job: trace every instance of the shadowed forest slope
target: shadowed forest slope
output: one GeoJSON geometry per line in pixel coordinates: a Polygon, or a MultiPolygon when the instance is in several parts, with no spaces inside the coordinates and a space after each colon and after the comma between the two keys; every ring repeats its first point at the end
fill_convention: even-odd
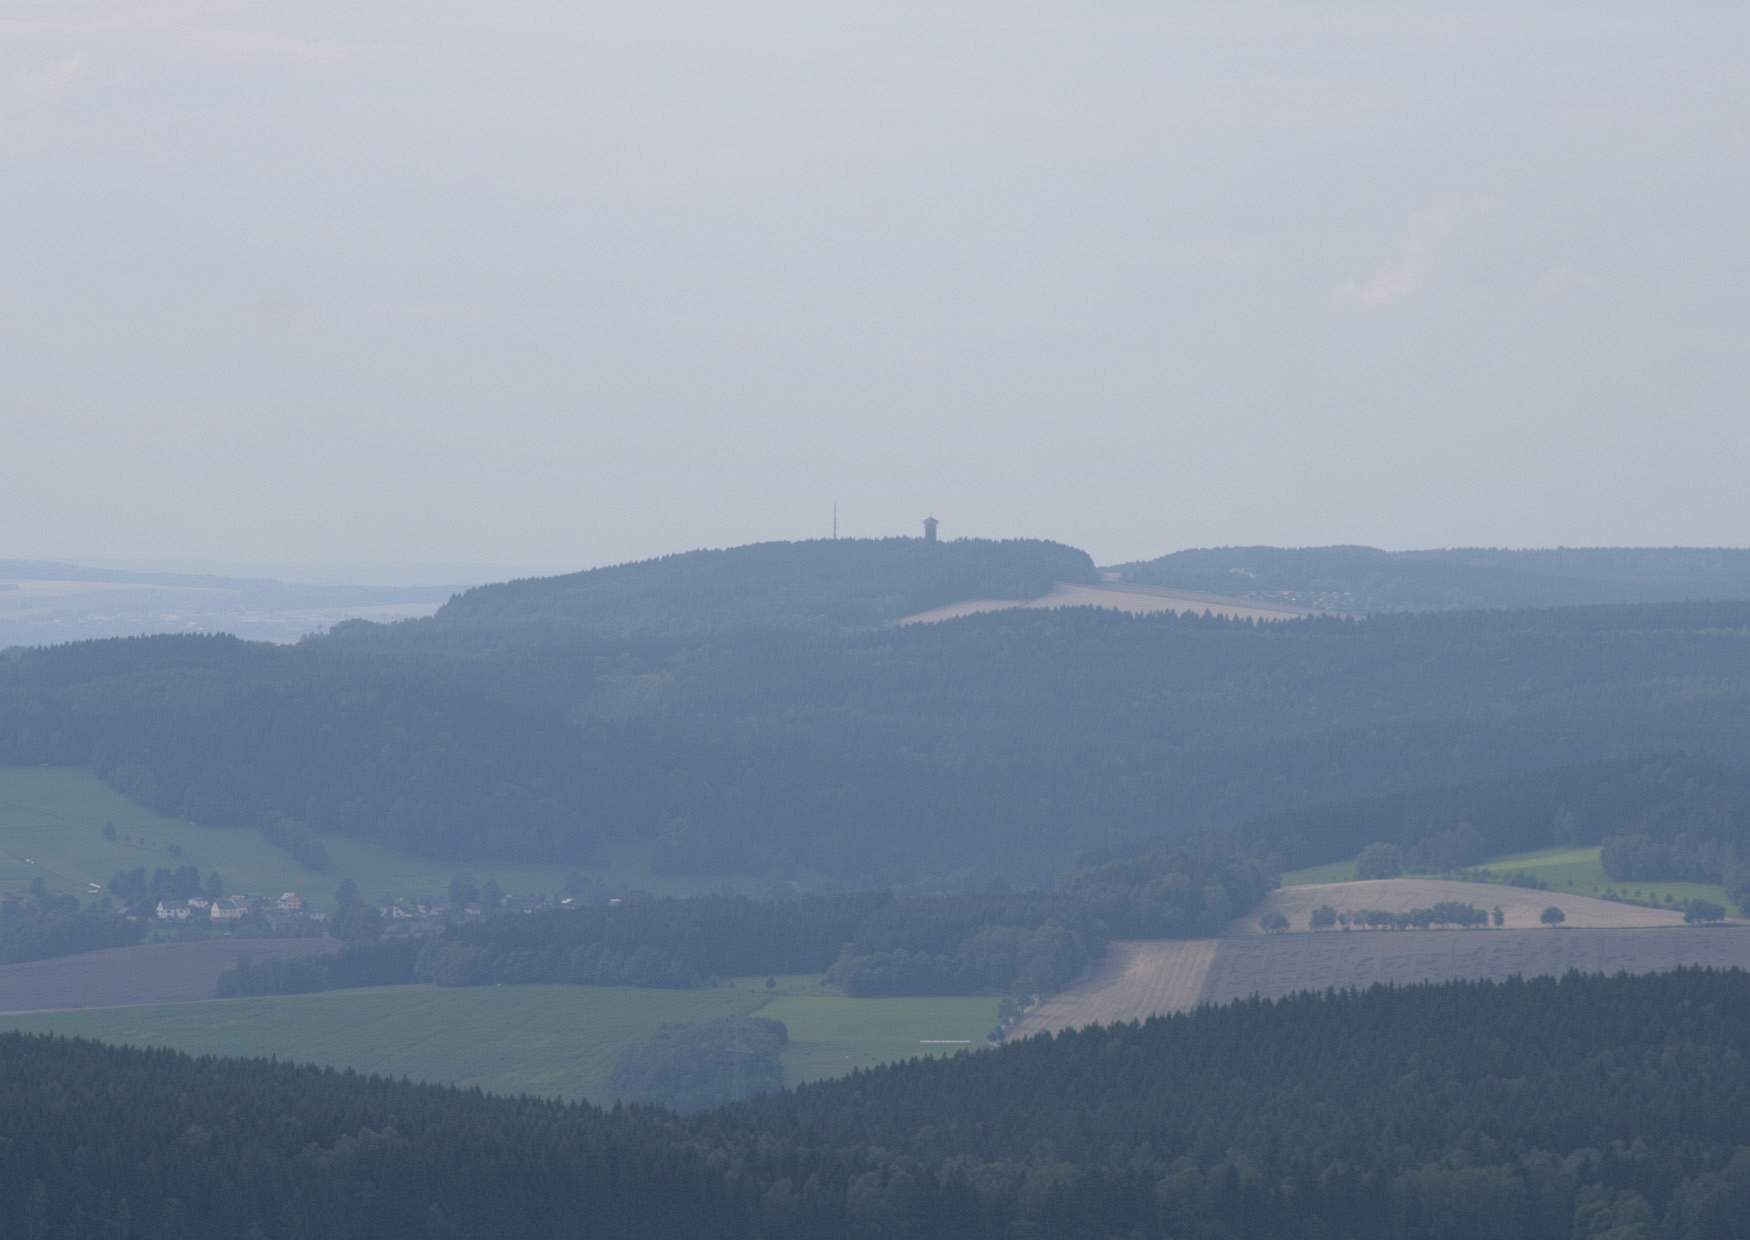
{"type": "Polygon", "coordinates": [[[643,644],[604,638],[454,658],[396,642],[399,625],[358,644],[341,638],[276,649],[223,638],[126,640],[13,652],[0,659],[0,762],[85,764],[143,803],[202,822],[243,825],[285,820],[372,838],[442,857],[499,857],[587,863],[619,841],[641,842],[670,870],[823,874],[863,882],[996,869],[1019,877],[1057,874],[1082,850],[1145,837],[1179,836],[1259,814],[1654,751],[1690,753],[1738,766],[1750,756],[1750,604],[1681,604],[1254,623],[1188,616],[1128,616],[1096,610],[1009,611],[934,625],[815,634],[771,633],[643,644]]]}

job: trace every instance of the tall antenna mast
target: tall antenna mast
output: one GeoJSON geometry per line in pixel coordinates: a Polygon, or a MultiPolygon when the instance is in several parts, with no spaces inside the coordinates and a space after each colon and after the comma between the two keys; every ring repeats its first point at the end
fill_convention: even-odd
{"type": "Polygon", "coordinates": [[[838,506],[836,500],[834,501],[833,508],[832,536],[835,541],[838,539],[838,506]]]}

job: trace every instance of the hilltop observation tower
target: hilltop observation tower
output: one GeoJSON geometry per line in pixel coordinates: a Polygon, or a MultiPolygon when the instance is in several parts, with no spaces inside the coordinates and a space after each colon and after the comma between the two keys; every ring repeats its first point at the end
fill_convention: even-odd
{"type": "Polygon", "coordinates": [[[937,531],[939,522],[932,515],[923,520],[924,540],[928,543],[935,543],[937,539],[937,531]]]}

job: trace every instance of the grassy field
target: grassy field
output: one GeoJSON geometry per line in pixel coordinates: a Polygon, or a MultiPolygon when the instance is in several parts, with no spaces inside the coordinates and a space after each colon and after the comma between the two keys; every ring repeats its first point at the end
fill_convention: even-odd
{"type": "Polygon", "coordinates": [[[943,1054],[980,1047],[997,1022],[997,998],[956,996],[865,999],[821,995],[776,998],[756,1014],[785,1022],[791,1039],[784,1057],[788,1085],[841,1076],[853,1070],[924,1055],[943,1054]]]}
{"type": "Polygon", "coordinates": [[[610,1076],[619,1050],[670,1023],[689,1023],[752,1012],[766,1001],[752,992],[727,989],[671,990],[533,985],[482,988],[388,987],[297,996],[229,1000],[0,1017],[0,1027],[86,1036],[106,1041],[231,1056],[269,1056],[490,1090],[608,1101],[610,1076]]]}
{"type": "Polygon", "coordinates": [[[1477,868],[1499,876],[1520,873],[1535,875],[1555,891],[1679,907],[1692,898],[1717,902],[1730,911],[1736,910],[1720,884],[1677,882],[1612,881],[1605,872],[1600,859],[1600,847],[1587,847],[1549,849],[1496,858],[1477,868]]]}
{"type": "MultiPolygon", "coordinates": [[[[1730,911],[1736,911],[1721,885],[1686,882],[1612,881],[1602,867],[1599,846],[1548,849],[1495,858],[1474,869],[1501,878],[1517,873],[1532,874],[1548,884],[1551,891],[1641,903],[1680,907],[1690,899],[1717,901],[1730,911]]],[[[1354,859],[1284,873],[1280,880],[1285,887],[1354,881],[1354,859]]]]}
{"type": "Polygon", "coordinates": [[[1298,886],[1353,881],[1355,877],[1355,861],[1350,859],[1283,873],[1281,879],[1282,886],[1298,886]]]}
{"type": "Polygon", "coordinates": [[[612,1068],[623,1049],[669,1024],[756,1013],[786,1022],[792,1039],[784,1060],[790,1084],[826,1078],[883,1062],[961,1049],[951,1045],[923,1045],[926,1039],[965,1039],[976,1048],[996,1022],[996,998],[850,999],[824,992],[817,977],[783,978],[769,991],[761,978],[700,990],[534,985],[478,988],[392,987],[303,995],[0,1016],[0,1029],[58,1033],[227,1056],[269,1056],[503,1092],[517,1092],[607,1102],[612,1068]]]}
{"type": "MultiPolygon", "coordinates": [[[[51,890],[88,897],[90,883],[105,884],[117,871],[191,864],[221,873],[228,892],[270,894],[296,890],[318,909],[330,909],[339,880],[350,876],[366,898],[445,896],[451,878],[460,873],[496,879],[507,894],[553,894],[576,867],[506,863],[438,861],[333,833],[318,833],[332,861],[328,873],[312,873],[251,830],[203,826],[157,814],[126,799],[83,770],[68,768],[0,768],[0,894],[27,890],[33,878],[42,876],[51,890]],[[116,825],[116,839],[104,837],[105,823],[116,825]]],[[[619,884],[664,895],[688,895],[723,889],[748,889],[753,882],[709,876],[675,878],[650,874],[645,856],[630,848],[616,854],[612,869],[583,871],[593,881],[619,884]]]]}

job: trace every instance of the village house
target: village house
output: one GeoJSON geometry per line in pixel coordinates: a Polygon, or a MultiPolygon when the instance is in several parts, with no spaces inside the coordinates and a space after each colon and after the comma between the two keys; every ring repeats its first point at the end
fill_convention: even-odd
{"type": "Polygon", "coordinates": [[[279,898],[276,905],[279,910],[287,912],[301,912],[304,908],[304,901],[297,893],[288,891],[282,894],[279,898]]]}
{"type": "Polygon", "coordinates": [[[210,919],[215,922],[232,922],[240,920],[248,914],[249,908],[247,901],[235,896],[212,902],[210,909],[210,919]]]}
{"type": "Polygon", "coordinates": [[[161,920],[178,921],[188,921],[192,915],[192,911],[187,901],[160,901],[156,907],[156,917],[161,920]]]}

